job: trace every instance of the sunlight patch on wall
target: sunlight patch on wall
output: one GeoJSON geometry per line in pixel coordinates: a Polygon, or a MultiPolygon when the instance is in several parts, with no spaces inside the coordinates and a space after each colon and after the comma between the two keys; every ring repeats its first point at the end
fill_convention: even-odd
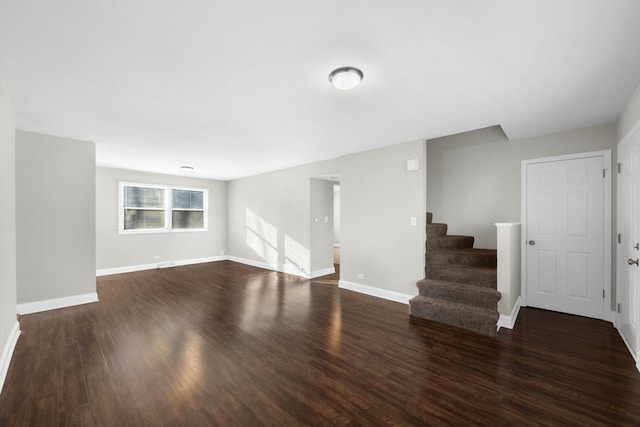
{"type": "Polygon", "coordinates": [[[310,253],[309,249],[287,235],[286,234],[284,239],[285,259],[285,263],[296,267],[305,273],[310,274],[310,253]]]}
{"type": "Polygon", "coordinates": [[[249,209],[246,209],[246,243],[250,248],[270,265],[276,268],[278,265],[278,233],[277,228],[259,216],[249,209]]]}

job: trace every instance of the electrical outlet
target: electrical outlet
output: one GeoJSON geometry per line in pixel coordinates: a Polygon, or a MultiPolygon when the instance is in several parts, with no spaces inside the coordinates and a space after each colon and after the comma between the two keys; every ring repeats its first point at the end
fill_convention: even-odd
{"type": "Polygon", "coordinates": [[[365,274],[363,273],[357,273],[357,278],[360,280],[364,280],[365,278],[365,274]]]}
{"type": "Polygon", "coordinates": [[[223,256],[225,255],[225,251],[223,249],[221,252],[220,250],[220,255],[223,256]]]}
{"type": "Polygon", "coordinates": [[[160,259],[160,255],[154,255],[153,258],[154,260],[158,260],[160,259]]]}

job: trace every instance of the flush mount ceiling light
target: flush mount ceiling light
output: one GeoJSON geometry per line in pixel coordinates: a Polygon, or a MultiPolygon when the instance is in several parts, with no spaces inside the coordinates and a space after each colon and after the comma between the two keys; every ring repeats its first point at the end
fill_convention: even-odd
{"type": "Polygon", "coordinates": [[[184,166],[180,166],[180,170],[183,172],[192,172],[194,169],[194,167],[190,166],[182,165],[184,166]]]}
{"type": "Polygon", "coordinates": [[[346,67],[341,67],[334,70],[329,74],[329,81],[337,88],[343,90],[349,90],[354,88],[362,81],[363,77],[363,72],[357,68],[348,66],[346,67]]]}

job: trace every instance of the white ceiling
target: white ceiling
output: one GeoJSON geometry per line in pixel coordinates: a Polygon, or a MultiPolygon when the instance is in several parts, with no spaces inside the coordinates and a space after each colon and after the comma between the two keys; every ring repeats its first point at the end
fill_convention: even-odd
{"type": "Polygon", "coordinates": [[[410,140],[433,138],[498,124],[514,139],[615,121],[640,78],[640,0],[401,0],[241,0],[231,1],[209,0],[0,0],[0,68],[12,95],[18,129],[95,141],[98,165],[176,174],[181,164],[195,166],[194,176],[231,179],[410,140]],[[365,74],[362,84],[352,91],[341,91],[329,85],[328,73],[335,68],[348,65],[359,67],[365,74]]]}

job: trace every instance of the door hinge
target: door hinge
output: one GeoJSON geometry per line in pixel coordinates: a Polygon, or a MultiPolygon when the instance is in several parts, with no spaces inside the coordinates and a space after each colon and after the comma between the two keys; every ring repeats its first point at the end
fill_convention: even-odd
{"type": "Polygon", "coordinates": [[[617,164],[617,172],[620,173],[621,173],[622,169],[622,164],[623,163],[619,162],[617,164]]]}
{"type": "Polygon", "coordinates": [[[621,304],[619,303],[617,303],[617,311],[620,315],[621,313],[621,304]]]}
{"type": "Polygon", "coordinates": [[[603,169],[603,178],[606,178],[606,169],[603,169]]]}
{"type": "Polygon", "coordinates": [[[603,300],[605,297],[605,291],[603,288],[602,294],[603,300]]]}
{"type": "Polygon", "coordinates": [[[621,235],[619,232],[617,235],[617,243],[620,244],[621,242],[621,235]]]}

